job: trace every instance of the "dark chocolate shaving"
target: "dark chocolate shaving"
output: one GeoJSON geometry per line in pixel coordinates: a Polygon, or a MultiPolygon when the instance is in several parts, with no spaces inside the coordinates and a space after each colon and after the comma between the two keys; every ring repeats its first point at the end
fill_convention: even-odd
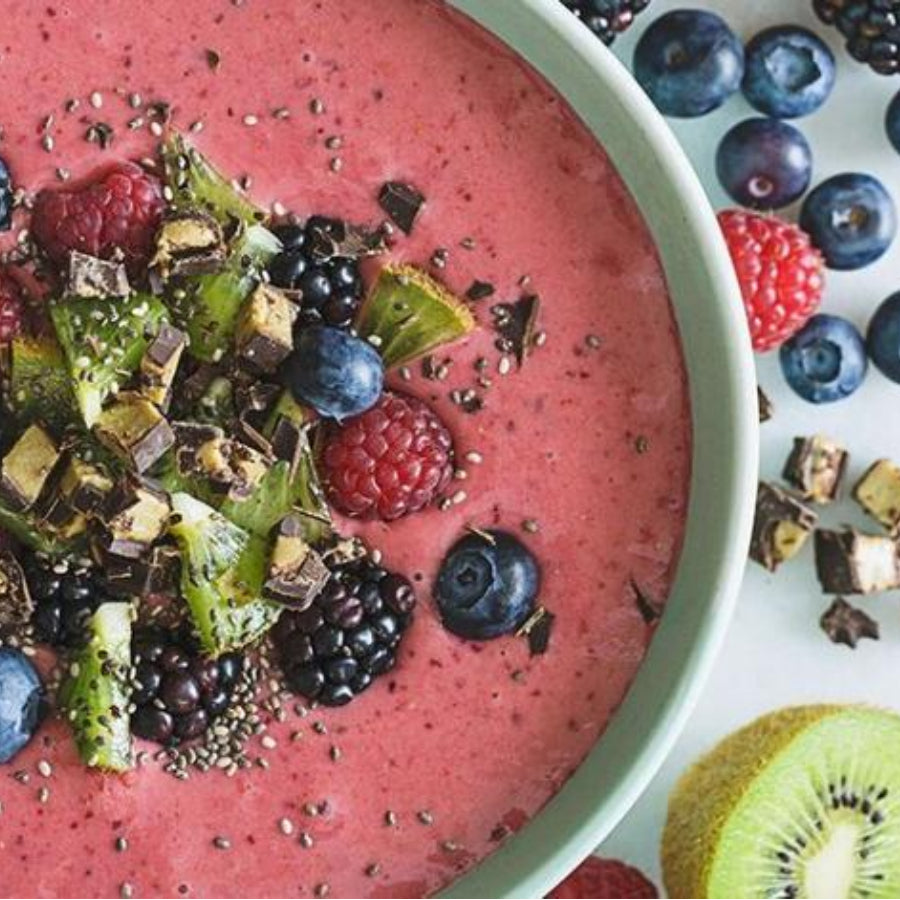
{"type": "Polygon", "coordinates": [[[632,578],[630,584],[635,596],[635,600],[638,611],[646,624],[651,625],[655,623],[661,618],[663,607],[661,603],[654,598],[647,592],[632,578]]]}
{"type": "Polygon", "coordinates": [[[773,405],[768,397],[758,385],[758,410],[760,423],[768,422],[773,417],[774,411],[773,405]]]}
{"type": "Polygon", "coordinates": [[[416,220],[425,204],[425,196],[411,184],[393,181],[384,184],[380,192],[378,200],[380,206],[392,221],[408,236],[411,232],[416,220]]]}
{"type": "Polygon", "coordinates": [[[526,635],[531,656],[542,655],[546,653],[549,647],[550,640],[556,616],[548,610],[543,610],[543,614],[528,631],[526,635]]]}
{"type": "Polygon", "coordinates": [[[473,303],[490,297],[494,295],[496,291],[495,286],[489,282],[479,280],[475,280],[466,291],[465,298],[473,303]]]}
{"type": "Polygon", "coordinates": [[[496,304],[491,310],[494,320],[494,328],[499,336],[498,345],[501,341],[503,352],[510,352],[514,354],[520,367],[533,347],[533,337],[541,299],[536,295],[527,295],[513,303],[496,304]]]}
{"type": "Polygon", "coordinates": [[[861,639],[869,639],[878,640],[880,636],[879,624],[863,611],[851,605],[839,596],[823,614],[820,619],[821,628],[833,643],[843,644],[854,650],[861,639]]]}
{"type": "Polygon", "coordinates": [[[308,243],[305,249],[316,262],[326,262],[334,258],[344,258],[357,259],[380,255],[387,251],[386,236],[383,228],[371,228],[338,220],[329,220],[321,226],[309,228],[307,237],[308,243]]]}

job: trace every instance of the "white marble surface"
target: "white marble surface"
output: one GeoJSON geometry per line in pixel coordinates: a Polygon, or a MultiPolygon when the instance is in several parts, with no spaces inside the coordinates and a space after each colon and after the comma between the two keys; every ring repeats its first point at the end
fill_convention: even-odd
{"type": "MultiPolygon", "coordinates": [[[[717,739],[761,713],[785,705],[833,700],[875,703],[900,708],[900,596],[888,593],[858,602],[881,623],[881,642],[865,642],[855,651],[829,643],[818,627],[818,617],[830,602],[821,593],[814,574],[811,547],[807,548],[773,577],[754,564],[747,571],[736,616],[718,662],[700,702],[669,759],[641,801],[598,852],[623,858],[659,878],[659,837],[665,819],[667,795],[680,772],[717,739]]],[[[838,61],[838,80],[830,101],[814,115],[795,121],[811,142],[815,159],[814,183],[840,171],[866,171],[881,177],[900,205],[900,158],[889,145],[883,127],[884,111],[900,80],[876,76],[846,56],[839,35],[816,20],[809,0],[709,0],[693,4],[722,13],[745,41],[766,26],[798,22],[812,28],[830,42],[838,61]]],[[[783,381],[776,354],[758,358],[759,380],[775,405],[775,418],[762,427],[762,477],[776,479],[795,435],[821,432],[843,442],[851,452],[851,481],[873,459],[887,455],[900,461],[900,388],[872,368],[862,388],[848,400],[828,406],[812,406],[795,397],[783,381]]],[[[900,238],[890,252],[874,265],[854,273],[830,273],[823,310],[848,317],[863,330],[879,302],[900,287],[900,238]]],[[[739,95],[714,114],[698,120],[670,120],[704,181],[716,209],[730,204],[716,181],[712,163],[719,138],[733,123],[756,113],[739,95]]],[[[615,50],[629,65],[636,38],[654,16],[666,10],[692,4],[656,0],[615,50]]],[[[852,501],[847,500],[824,512],[823,522],[833,526],[848,523],[869,527],[852,501]]]]}

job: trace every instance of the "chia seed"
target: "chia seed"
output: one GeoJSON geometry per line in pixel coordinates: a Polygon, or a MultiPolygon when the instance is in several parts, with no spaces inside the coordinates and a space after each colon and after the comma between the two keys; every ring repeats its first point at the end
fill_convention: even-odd
{"type": "Polygon", "coordinates": [[[314,843],[314,839],[308,832],[304,831],[300,835],[298,840],[300,845],[305,849],[309,849],[313,847],[314,843]]]}
{"type": "Polygon", "coordinates": [[[117,837],[114,845],[117,852],[125,852],[128,848],[129,845],[127,839],[123,836],[117,837]]]}
{"type": "Polygon", "coordinates": [[[372,878],[376,877],[380,874],[381,870],[380,864],[376,863],[371,863],[365,868],[364,872],[366,876],[372,878]]]}
{"type": "Polygon", "coordinates": [[[230,850],[232,845],[230,840],[226,837],[222,836],[216,836],[213,840],[213,845],[216,849],[223,850],[230,850]]]}
{"type": "Polygon", "coordinates": [[[284,817],[279,820],[278,826],[281,833],[286,836],[290,836],[294,831],[294,823],[288,818],[284,817]]]}
{"type": "Polygon", "coordinates": [[[395,827],[397,824],[397,818],[396,814],[391,810],[387,810],[384,815],[384,820],[385,824],[389,827],[395,827]]]}
{"type": "Polygon", "coordinates": [[[428,810],[422,810],[417,813],[417,818],[420,823],[426,826],[431,826],[434,822],[434,817],[432,813],[428,810]]]}
{"type": "Polygon", "coordinates": [[[98,91],[93,91],[89,97],[89,103],[94,109],[98,109],[102,108],[103,104],[103,98],[102,94],[98,91]]]}
{"type": "Polygon", "coordinates": [[[119,891],[120,897],[124,900],[130,900],[134,895],[134,888],[132,884],[128,882],[123,882],[120,886],[119,891]]]}
{"type": "Polygon", "coordinates": [[[522,523],[522,527],[525,532],[531,534],[536,534],[540,530],[538,521],[534,519],[525,519],[522,523]]]}

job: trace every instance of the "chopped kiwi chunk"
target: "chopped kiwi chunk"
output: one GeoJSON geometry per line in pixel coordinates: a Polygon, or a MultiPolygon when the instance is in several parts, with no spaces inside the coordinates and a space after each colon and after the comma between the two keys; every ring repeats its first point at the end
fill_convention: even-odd
{"type": "Polygon", "coordinates": [[[80,300],[65,297],[51,306],[51,317],[64,353],[78,404],[87,428],[96,424],[106,399],[117,393],[124,382],[138,369],[150,343],[156,335],[167,314],[166,308],[156,297],[138,294],[128,298],[80,300]]]}
{"type": "Polygon", "coordinates": [[[298,403],[290,390],[284,390],[275,403],[263,429],[263,433],[268,439],[272,438],[281,419],[286,419],[299,427],[303,426],[314,419],[312,411],[298,403]]]}
{"type": "Polygon", "coordinates": [[[120,773],[129,769],[133,764],[129,709],[130,696],[131,638],[133,611],[129,603],[109,602],[101,605],[88,621],[89,640],[70,665],[67,679],[61,688],[61,699],[68,719],[73,729],[79,753],[86,766],[120,773]]]}
{"type": "Polygon", "coordinates": [[[236,190],[229,181],[215,169],[207,159],[180,134],[173,132],[162,146],[162,155],[167,183],[172,192],[172,204],[176,209],[194,211],[199,210],[209,213],[223,226],[229,226],[234,219],[249,225],[264,221],[267,216],[243,194],[236,190]]]}
{"type": "Polygon", "coordinates": [[[370,295],[362,308],[357,326],[360,336],[372,340],[379,350],[387,367],[405,364],[469,333],[475,328],[475,319],[466,305],[426,273],[414,267],[406,265],[388,265],[381,271],[370,295]]]}
{"type": "Polygon", "coordinates": [[[213,655],[242,647],[260,638],[277,620],[280,610],[278,605],[262,599],[267,560],[267,542],[240,528],[211,507],[183,492],[172,496],[172,508],[175,516],[169,530],[182,552],[181,591],[189,606],[195,627],[204,650],[213,655]]]}
{"type": "Polygon", "coordinates": [[[70,549],[72,545],[70,541],[58,534],[54,533],[32,513],[25,513],[14,510],[0,500],[0,528],[13,536],[21,543],[37,551],[42,552],[50,556],[57,556],[70,549]]]}
{"type": "Polygon", "coordinates": [[[51,337],[39,338],[18,337],[11,342],[6,364],[6,404],[9,411],[18,421],[42,421],[55,429],[60,430],[78,421],[80,417],[65,356],[58,342],[51,337]]]}

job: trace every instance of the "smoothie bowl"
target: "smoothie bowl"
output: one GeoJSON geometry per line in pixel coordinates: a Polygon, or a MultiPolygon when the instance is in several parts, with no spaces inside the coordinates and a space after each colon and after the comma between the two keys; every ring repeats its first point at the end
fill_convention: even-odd
{"type": "Polygon", "coordinates": [[[121,0],[12,5],[0,61],[12,91],[0,98],[0,220],[3,387],[0,584],[0,862],[5,896],[302,896],[541,895],[617,822],[659,763],[688,709],[725,625],[748,534],[755,465],[754,385],[739,303],[714,220],[675,142],[620,66],[555,2],[386,0],[374,11],[335,1],[157,3],[149,20],[121,0]]]}

